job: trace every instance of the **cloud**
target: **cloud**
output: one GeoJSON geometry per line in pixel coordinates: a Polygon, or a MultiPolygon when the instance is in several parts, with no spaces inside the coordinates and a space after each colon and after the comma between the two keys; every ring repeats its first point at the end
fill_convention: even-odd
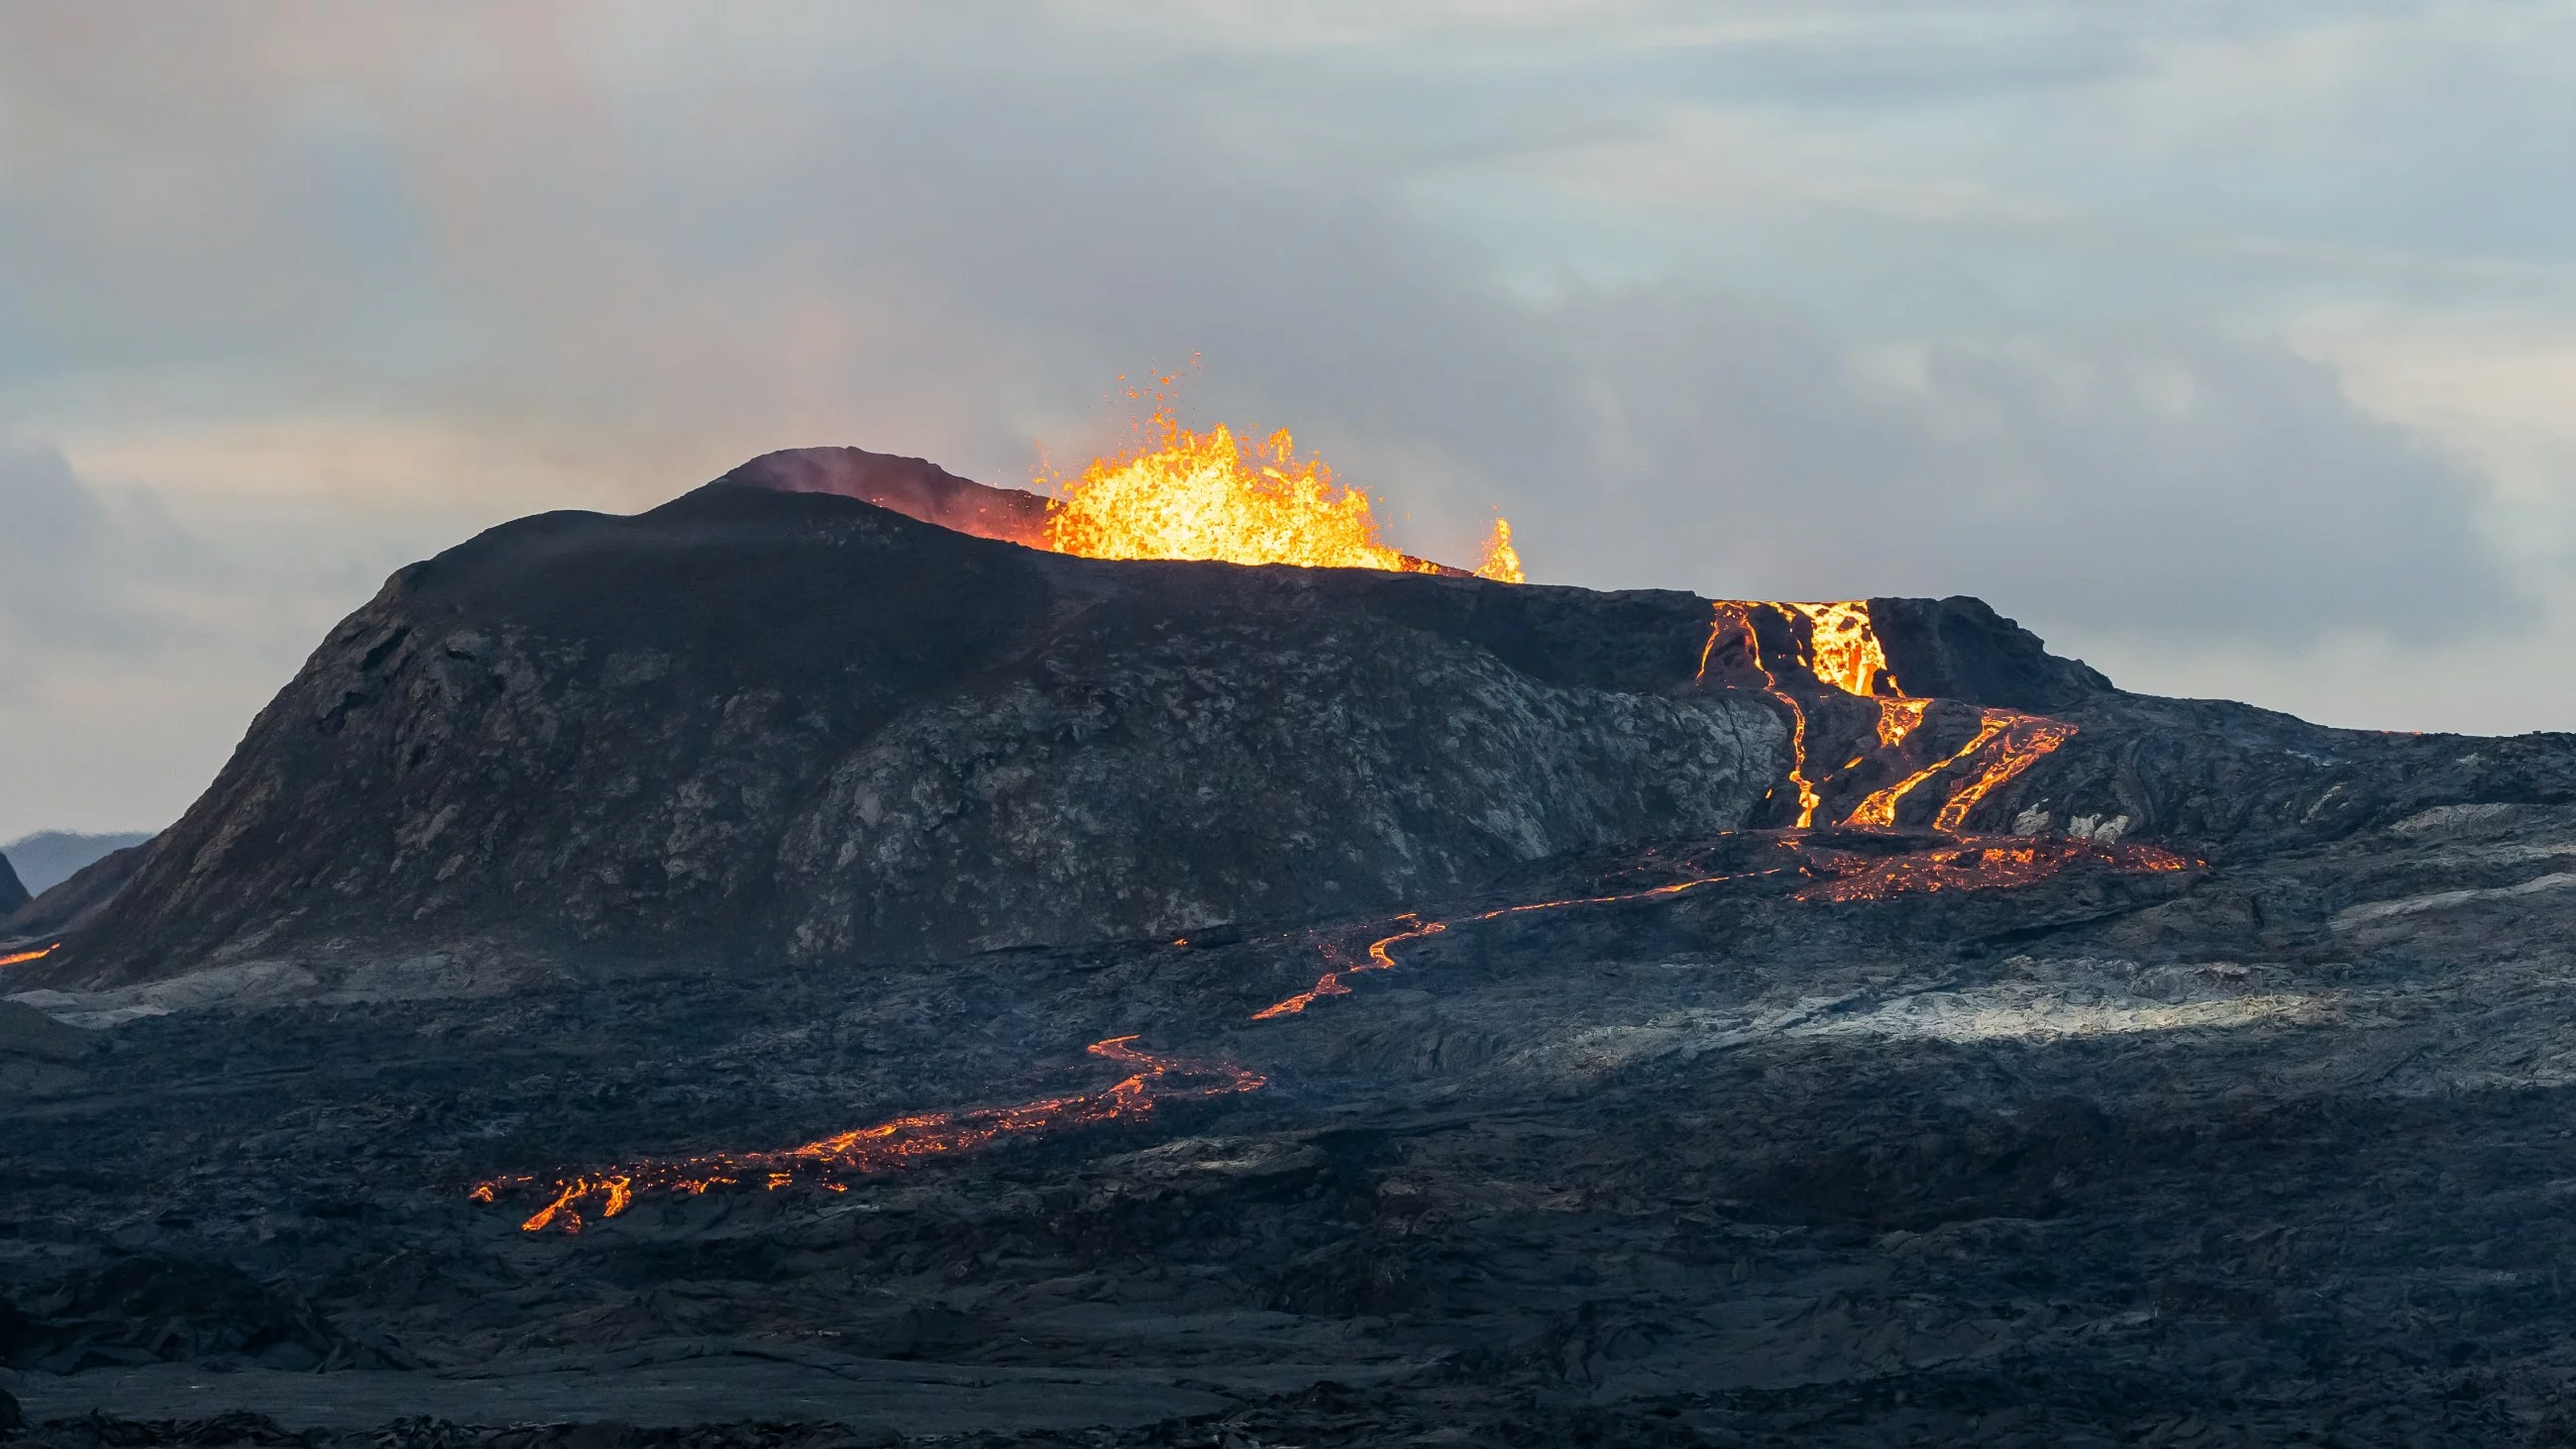
{"type": "Polygon", "coordinates": [[[0,575],[0,692],[24,689],[48,660],[85,652],[136,657],[194,636],[201,622],[170,606],[172,589],[206,579],[206,561],[192,540],[146,492],[96,489],[78,475],[57,447],[0,437],[0,575]]]}
{"type": "Polygon", "coordinates": [[[51,441],[0,454],[0,634],[17,688],[80,674],[101,711],[146,712],[175,651],[206,661],[197,720],[244,717],[386,568],[510,515],[555,506],[648,506],[767,448],[838,441],[925,455],[995,483],[1025,480],[1041,446],[1078,458],[1119,422],[1113,379],[1204,358],[1184,397],[1197,416],[1288,428],[1389,504],[1407,546],[1464,557],[1499,506],[1543,579],[1751,594],[1980,593],[2042,629],[2151,646],[2160,658],[2349,657],[2347,641],[2408,639],[2427,613],[2519,623],[2535,587],[2493,542],[2536,504],[2384,387],[2356,404],[2333,352],[2291,348],[2315,299],[2473,287],[2576,335],[2576,286],[2545,260],[2575,211],[2534,183],[2569,115],[2554,63],[2507,54],[2479,6],[2416,4],[2079,10],[2021,3],[1515,7],[1236,6],[688,7],[643,4],[66,7],[0,5],[0,412],[51,441]],[[2448,179],[2371,159],[2417,125],[2482,159],[2448,179]]]}
{"type": "Polygon", "coordinates": [[[1710,547],[1747,593],[1980,592],[2000,603],[2104,633],[2298,646],[2334,632],[2412,633],[2428,614],[2506,615],[2521,600],[2478,527],[2487,485],[2422,438],[2359,411],[2328,369],[2279,349],[2202,336],[1949,343],[1870,363],[1787,317],[1754,318],[1716,303],[1627,298],[1578,324],[1595,339],[1584,384],[1597,399],[1591,455],[1604,461],[1616,513],[1595,528],[1646,544],[1659,574],[1684,569],[1683,548],[1710,547]]]}

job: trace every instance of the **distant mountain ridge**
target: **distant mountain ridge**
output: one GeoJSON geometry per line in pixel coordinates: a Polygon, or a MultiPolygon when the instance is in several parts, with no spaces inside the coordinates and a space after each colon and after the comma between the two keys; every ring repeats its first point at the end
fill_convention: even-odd
{"type": "MultiPolygon", "coordinates": [[[[116,851],[139,845],[152,838],[151,832],[118,832],[96,833],[44,829],[0,845],[0,855],[6,855],[29,896],[39,896],[95,862],[116,851]]],[[[0,915],[5,915],[10,907],[0,906],[0,915]]]]}

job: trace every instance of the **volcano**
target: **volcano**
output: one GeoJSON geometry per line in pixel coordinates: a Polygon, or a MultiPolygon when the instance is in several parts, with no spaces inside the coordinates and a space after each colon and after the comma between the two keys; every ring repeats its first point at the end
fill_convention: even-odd
{"type": "Polygon", "coordinates": [[[24,1231],[0,1251],[0,1349],[9,1388],[59,1439],[93,1409],[132,1415],[121,1444],[207,1436],[220,1410],[356,1437],[439,1420],[440,1443],[534,1442],[504,1425],[595,1421],[585,1442],[738,1442],[755,1418],[776,1443],[980,1432],[1019,1442],[1857,1443],[2521,1436],[2560,1412],[2559,1184],[2576,1176],[2566,944],[2576,931],[2576,737],[2477,739],[2332,730],[2242,704],[2129,694],[1973,598],[1777,602],[1527,585],[1389,549],[1320,473],[1273,465],[1276,485],[1342,517],[1365,568],[1119,556],[1130,496],[1109,491],[1078,535],[1057,500],[854,448],[773,453],[646,514],[528,517],[404,570],[324,640],[185,819],[51,908],[3,971],[1,1200],[24,1231]]]}

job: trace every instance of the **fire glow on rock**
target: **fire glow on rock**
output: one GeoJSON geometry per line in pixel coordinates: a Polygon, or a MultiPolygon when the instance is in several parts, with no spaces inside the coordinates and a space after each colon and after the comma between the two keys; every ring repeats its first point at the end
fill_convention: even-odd
{"type": "MultiPolygon", "coordinates": [[[[1296,459],[1293,437],[1283,429],[1260,441],[1240,439],[1222,423],[1203,433],[1181,428],[1167,405],[1151,415],[1149,441],[1126,454],[1095,460],[1073,479],[1037,479],[1053,489],[1045,542],[1055,552],[1106,559],[1180,559],[1429,573],[1454,572],[1381,544],[1369,495],[1340,486],[1320,458],[1296,459]]],[[[1497,518],[1475,574],[1506,583],[1525,582],[1507,521],[1497,518]]]]}

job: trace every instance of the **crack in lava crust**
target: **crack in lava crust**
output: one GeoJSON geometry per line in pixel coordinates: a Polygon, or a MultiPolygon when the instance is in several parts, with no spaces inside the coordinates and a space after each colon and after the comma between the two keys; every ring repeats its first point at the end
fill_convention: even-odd
{"type": "MultiPolygon", "coordinates": [[[[928,1157],[967,1151],[1007,1135],[1051,1131],[1145,1117],[1160,1100],[1216,1097],[1259,1090],[1267,1079],[1229,1063],[1204,1064],[1137,1050],[1132,1035],[1091,1043],[1089,1054],[1139,1069],[1105,1090],[993,1108],[908,1115],[786,1149],[643,1159],[551,1181],[551,1199],[520,1225],[524,1231],[581,1232],[588,1208],[604,1220],[623,1213],[641,1192],[702,1195],[713,1187],[755,1181],[771,1192],[801,1182],[846,1192],[846,1177],[879,1173],[928,1157]]],[[[516,1190],[539,1185],[533,1175],[491,1178],[473,1187],[471,1200],[489,1204],[516,1190]]]]}

